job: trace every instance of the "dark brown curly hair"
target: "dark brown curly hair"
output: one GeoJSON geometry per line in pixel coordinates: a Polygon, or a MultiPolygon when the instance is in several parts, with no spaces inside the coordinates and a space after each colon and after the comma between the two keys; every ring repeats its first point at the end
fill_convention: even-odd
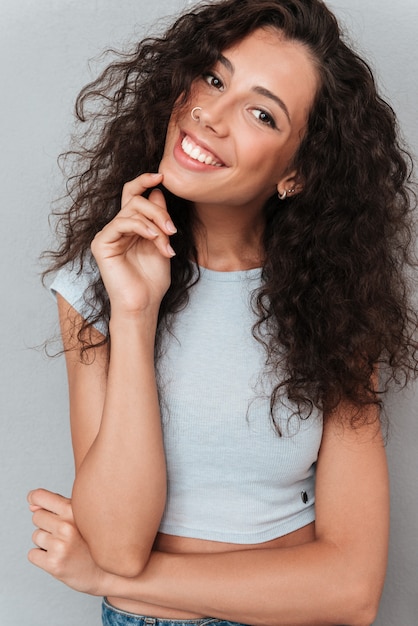
{"type": "MultiPolygon", "coordinates": [[[[412,212],[416,200],[411,181],[412,161],[399,142],[396,118],[390,106],[379,96],[369,67],[344,41],[335,17],[321,0],[220,0],[198,6],[179,18],[163,36],[142,40],[131,53],[120,54],[78,97],[75,111],[80,124],[86,126],[78,148],[65,154],[74,168],[68,182],[69,203],[58,215],[59,248],[49,254],[53,260],[48,271],[55,271],[71,260],[88,258],[91,240],[119,211],[122,186],[142,172],[157,171],[163,151],[168,121],[176,102],[186,103],[193,81],[215,65],[221,52],[261,26],[277,29],[289,40],[301,42],[311,54],[321,81],[304,137],[292,164],[303,183],[303,192],[280,203],[275,195],[265,205],[263,285],[253,302],[259,317],[252,333],[266,345],[268,369],[285,369],[285,379],[278,382],[271,399],[272,414],[278,395],[284,392],[298,407],[301,417],[309,415],[313,407],[330,412],[343,398],[358,407],[371,403],[380,405],[381,392],[374,389],[371,376],[378,363],[388,381],[404,382],[417,371],[416,314],[409,302],[406,268],[414,266],[413,249],[414,238],[412,212]]],[[[185,306],[193,276],[193,261],[197,260],[194,238],[194,206],[164,189],[169,210],[179,231],[171,240],[177,254],[172,260],[172,284],[161,304],[159,329],[164,328],[171,315],[185,306]]],[[[97,313],[85,321],[79,335],[86,349],[92,347],[89,330],[97,321],[109,321],[109,302],[100,278],[92,287],[97,313]]],[[[353,424],[362,415],[360,409],[352,417],[353,424]]]]}

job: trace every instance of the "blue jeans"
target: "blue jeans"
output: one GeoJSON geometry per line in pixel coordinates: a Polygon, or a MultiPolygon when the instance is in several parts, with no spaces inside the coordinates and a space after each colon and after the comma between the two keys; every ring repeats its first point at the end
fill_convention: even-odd
{"type": "Polygon", "coordinates": [[[213,626],[244,626],[233,622],[221,620],[215,618],[187,619],[183,620],[179,619],[164,619],[138,615],[128,612],[122,610],[112,606],[104,598],[102,606],[102,622],[103,626],[213,626]]]}

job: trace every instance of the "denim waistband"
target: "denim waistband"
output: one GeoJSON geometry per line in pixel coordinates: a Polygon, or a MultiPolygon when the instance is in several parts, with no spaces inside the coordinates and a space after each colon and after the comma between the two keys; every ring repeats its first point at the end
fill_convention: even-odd
{"type": "Polygon", "coordinates": [[[194,619],[179,619],[159,618],[134,614],[112,606],[104,597],[102,607],[102,622],[103,626],[190,626],[207,626],[211,625],[218,626],[246,626],[237,623],[209,617],[194,619]]]}

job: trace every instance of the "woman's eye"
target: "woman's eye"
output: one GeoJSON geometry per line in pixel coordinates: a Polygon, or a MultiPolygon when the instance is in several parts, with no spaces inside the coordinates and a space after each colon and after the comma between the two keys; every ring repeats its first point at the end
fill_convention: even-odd
{"type": "Polygon", "coordinates": [[[223,84],[221,80],[216,76],[212,74],[206,73],[203,77],[206,82],[211,86],[217,89],[221,89],[223,88],[223,84]]]}
{"type": "Polygon", "coordinates": [[[259,109],[252,109],[252,114],[263,124],[271,127],[272,128],[276,128],[276,124],[272,116],[263,110],[259,109]]]}

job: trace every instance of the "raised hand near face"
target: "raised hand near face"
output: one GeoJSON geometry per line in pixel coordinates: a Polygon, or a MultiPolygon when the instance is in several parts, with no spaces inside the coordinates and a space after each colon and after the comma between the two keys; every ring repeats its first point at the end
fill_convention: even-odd
{"type": "Polygon", "coordinates": [[[164,196],[160,190],[154,188],[147,199],[143,196],[144,192],[162,182],[163,175],[146,173],[127,183],[123,189],[120,213],[95,236],[91,247],[111,302],[112,314],[134,315],[146,310],[158,310],[161,301],[170,284],[170,258],[175,254],[169,243],[169,236],[175,233],[176,229],[167,211],[164,196]]]}

